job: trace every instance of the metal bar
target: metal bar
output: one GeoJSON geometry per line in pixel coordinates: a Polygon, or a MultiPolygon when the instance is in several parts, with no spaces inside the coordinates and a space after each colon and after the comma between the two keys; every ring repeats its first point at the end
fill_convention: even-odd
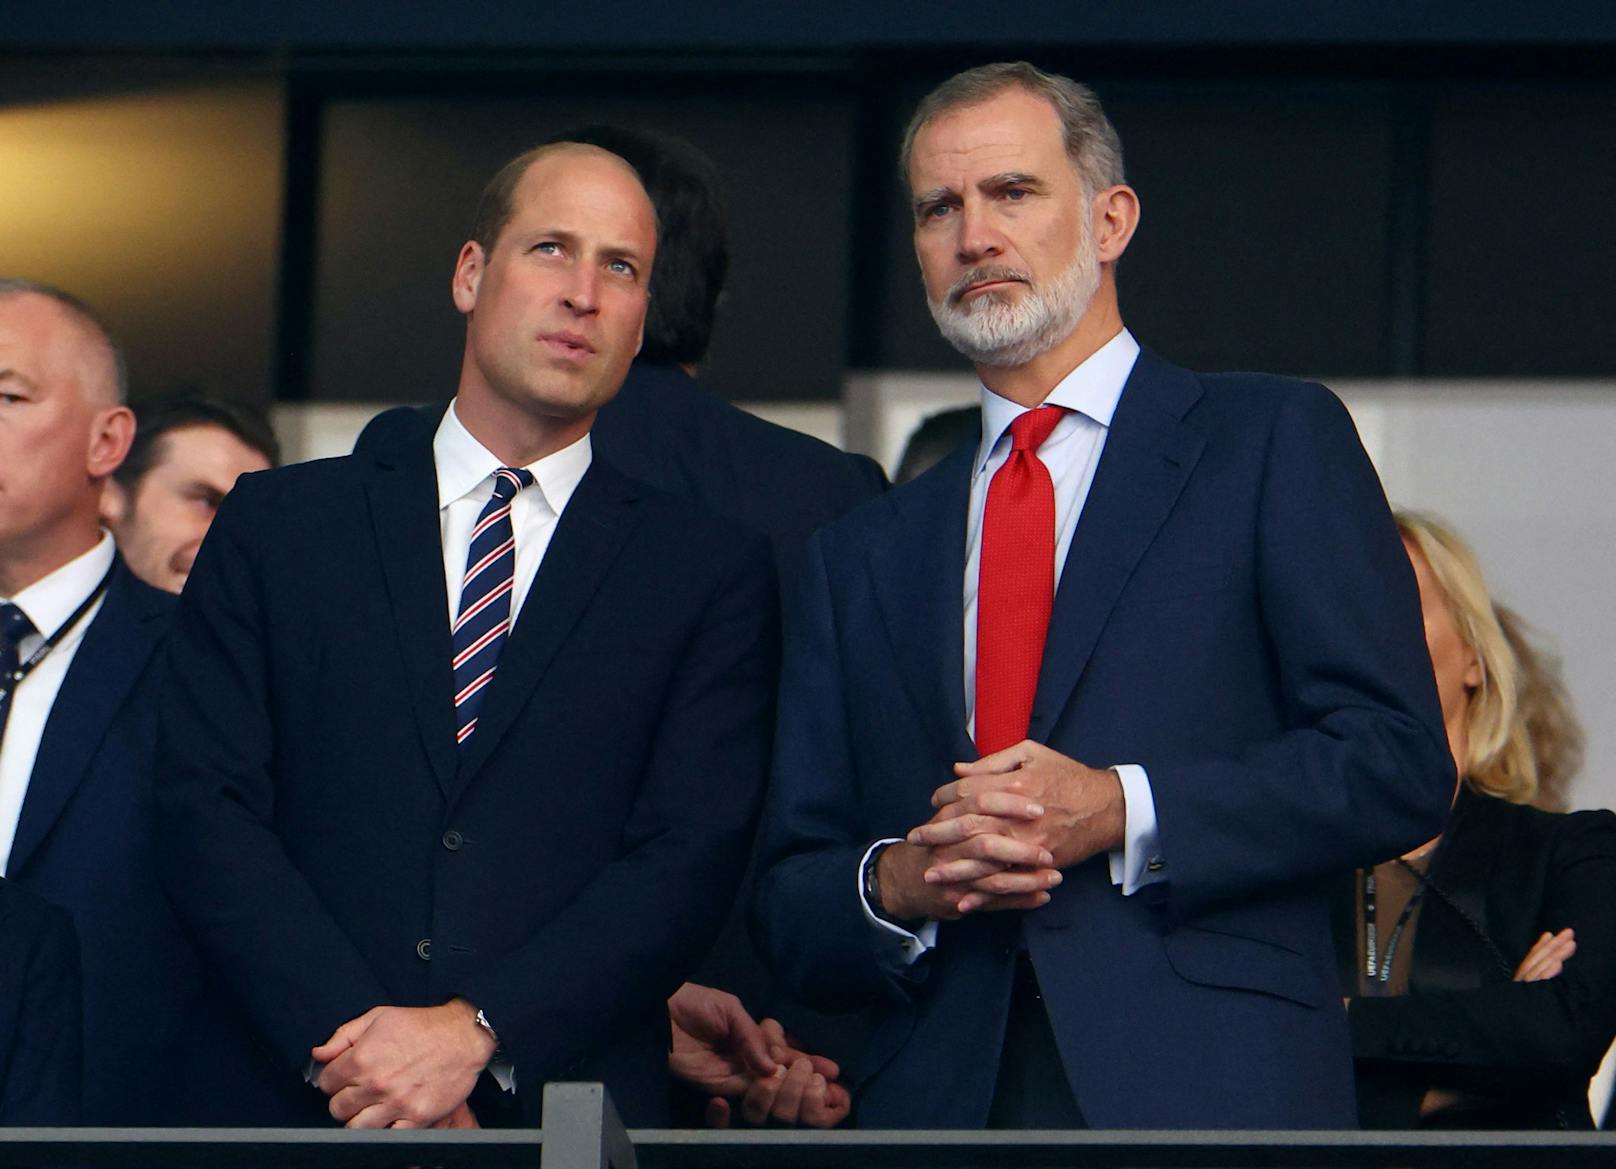
{"type": "Polygon", "coordinates": [[[543,1095],[543,1121],[546,1138],[541,1154],[541,1169],[637,1169],[634,1146],[603,1083],[547,1083],[543,1095]]]}

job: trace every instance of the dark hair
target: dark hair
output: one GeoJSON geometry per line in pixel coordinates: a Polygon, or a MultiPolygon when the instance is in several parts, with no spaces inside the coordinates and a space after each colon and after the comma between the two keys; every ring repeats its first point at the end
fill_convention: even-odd
{"type": "Polygon", "coordinates": [[[0,277],[0,299],[27,294],[37,295],[52,300],[92,332],[106,348],[113,372],[116,401],[121,404],[128,399],[128,377],[126,360],[121,347],[95,311],[79,298],[55,286],[21,278],[0,277]]]}
{"type": "Polygon", "coordinates": [[[573,142],[595,146],[621,157],[638,173],[655,209],[658,222],[658,243],[650,283],[650,297],[640,358],[655,362],[694,363],[703,359],[710,343],[719,299],[729,267],[726,225],[715,166],[699,149],[681,138],[644,129],[592,124],[561,133],[550,143],[573,142]]]}
{"type": "Polygon", "coordinates": [[[114,473],[115,480],[131,493],[146,473],[160,462],[160,441],[167,434],[190,427],[211,426],[225,430],[245,445],[263,455],[272,466],[280,462],[280,445],[267,418],[256,409],[211,398],[189,386],[141,398],[131,404],[136,417],[136,432],[128,455],[114,473]]]}

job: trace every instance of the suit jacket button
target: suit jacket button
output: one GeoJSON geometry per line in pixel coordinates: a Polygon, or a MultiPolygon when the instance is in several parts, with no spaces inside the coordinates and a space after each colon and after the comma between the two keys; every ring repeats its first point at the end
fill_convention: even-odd
{"type": "Polygon", "coordinates": [[[419,958],[424,961],[430,961],[432,944],[429,938],[419,940],[415,947],[415,950],[419,958]]]}
{"type": "Polygon", "coordinates": [[[459,850],[464,842],[464,837],[457,831],[452,829],[445,832],[441,839],[443,846],[450,851],[454,851],[459,850]]]}

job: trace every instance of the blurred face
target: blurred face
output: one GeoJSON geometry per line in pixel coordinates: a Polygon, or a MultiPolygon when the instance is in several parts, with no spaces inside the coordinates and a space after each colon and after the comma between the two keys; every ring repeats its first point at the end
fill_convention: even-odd
{"type": "Polygon", "coordinates": [[[948,111],[929,122],[916,134],[909,174],[915,217],[915,244],[931,312],[945,338],[977,365],[1019,367],[1057,345],[1077,329],[1100,284],[1100,264],[1093,240],[1090,202],[1064,145],[1059,117],[1048,100],[1013,88],[980,104],[948,111]]]}
{"type": "Polygon", "coordinates": [[[201,543],[223,499],[241,474],[269,468],[269,460],[224,428],[212,425],[196,425],[173,430],[157,440],[156,460],[129,493],[115,483],[109,483],[107,517],[124,559],[136,576],[155,587],[174,593],[181,591],[201,543]]]}
{"type": "Polygon", "coordinates": [[[48,297],[27,293],[0,298],[0,594],[15,593],[87,550],[97,536],[100,485],[125,456],[132,433],[132,419],[127,409],[116,404],[110,361],[82,323],[48,297]]]}
{"type": "Polygon", "coordinates": [[[515,191],[512,216],[487,255],[476,242],[462,248],[453,286],[457,307],[468,316],[467,348],[460,389],[462,416],[521,418],[587,425],[597,410],[616,393],[640,344],[656,241],[654,210],[635,173],[621,159],[590,147],[563,146],[546,153],[529,167],[515,191]]]}
{"type": "Polygon", "coordinates": [[[1467,751],[1467,719],[1471,695],[1481,685],[1483,678],[1480,657],[1462,638],[1448,600],[1422,552],[1406,538],[1404,544],[1414,569],[1419,591],[1427,646],[1432,661],[1443,718],[1455,764],[1462,776],[1465,767],[1467,751]]]}

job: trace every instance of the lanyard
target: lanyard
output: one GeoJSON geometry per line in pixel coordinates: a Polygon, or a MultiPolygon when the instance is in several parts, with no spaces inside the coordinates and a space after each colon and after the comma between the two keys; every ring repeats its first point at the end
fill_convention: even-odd
{"type": "Polygon", "coordinates": [[[106,573],[89,596],[81,603],[60,627],[37,647],[26,661],[22,662],[8,678],[0,677],[0,691],[12,689],[29,675],[49,654],[83,619],[108,590],[115,568],[115,564],[106,573]],[[10,687],[5,686],[7,682],[11,683],[10,687]]]}
{"type": "Polygon", "coordinates": [[[1427,885],[1424,875],[1412,866],[1399,860],[1417,880],[1417,888],[1397,919],[1388,941],[1384,956],[1377,963],[1376,879],[1372,868],[1363,871],[1363,909],[1365,944],[1365,963],[1364,972],[1369,980],[1384,985],[1389,982],[1395,951],[1409,922],[1422,901],[1427,885]]]}

